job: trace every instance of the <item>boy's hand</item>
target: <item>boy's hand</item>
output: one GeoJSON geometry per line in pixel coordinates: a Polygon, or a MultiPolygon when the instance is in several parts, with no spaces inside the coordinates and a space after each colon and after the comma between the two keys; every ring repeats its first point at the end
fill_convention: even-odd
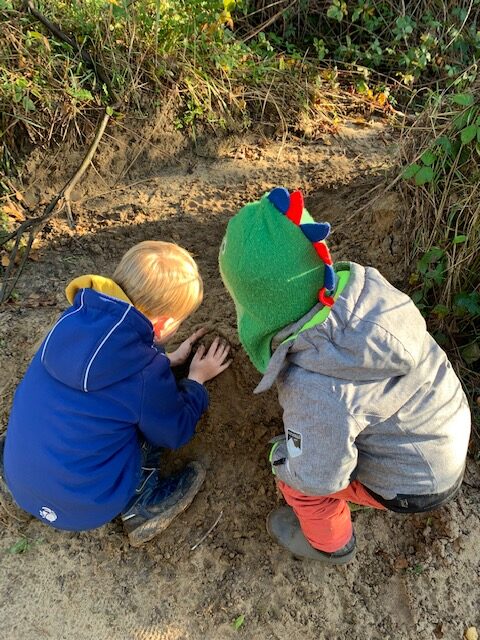
{"type": "Polygon", "coordinates": [[[200,345],[191,363],[188,378],[202,384],[212,379],[225,370],[231,364],[232,360],[226,360],[231,347],[226,343],[217,338],[215,338],[207,353],[204,345],[200,345]]]}
{"type": "Polygon", "coordinates": [[[188,338],[183,342],[180,345],[175,351],[171,353],[167,353],[167,357],[169,358],[172,367],[178,366],[184,363],[188,358],[191,352],[193,345],[202,337],[208,332],[208,328],[201,328],[195,332],[188,338]]]}

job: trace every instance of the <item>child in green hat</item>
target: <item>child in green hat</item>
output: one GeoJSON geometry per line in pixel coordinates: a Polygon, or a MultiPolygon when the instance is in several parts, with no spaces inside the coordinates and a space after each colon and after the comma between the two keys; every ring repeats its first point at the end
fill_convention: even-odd
{"type": "Polygon", "coordinates": [[[255,392],[263,392],[276,383],[283,414],[284,434],[275,439],[270,456],[273,473],[288,505],[276,509],[268,515],[267,528],[272,537],[296,556],[314,559],[329,564],[343,564],[354,558],[355,540],[347,501],[402,513],[425,512],[442,506],[457,494],[462,481],[470,432],[470,414],[466,397],[447,357],[427,331],[425,321],[409,297],[390,285],[376,269],[351,262],[333,263],[325,241],[331,226],[314,221],[304,207],[302,193],[276,188],[257,202],[247,204],[229,223],[219,256],[221,276],[236,306],[239,337],[254,366],[264,375],[255,392]]]}

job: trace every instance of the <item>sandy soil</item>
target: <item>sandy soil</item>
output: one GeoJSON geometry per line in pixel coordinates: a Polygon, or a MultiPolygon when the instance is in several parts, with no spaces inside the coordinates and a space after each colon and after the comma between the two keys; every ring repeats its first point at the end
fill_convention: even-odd
{"type": "MultiPolygon", "coordinates": [[[[234,308],[222,285],[217,269],[217,250],[229,217],[243,204],[279,184],[303,189],[309,209],[318,220],[329,220],[334,228],[330,243],[335,259],[345,258],[378,267],[395,285],[404,286],[401,204],[393,193],[370,206],[371,193],[394,154],[394,139],[382,124],[344,128],[338,136],[308,144],[293,140],[284,144],[257,137],[223,140],[200,139],[193,150],[159,121],[137,134],[112,130],[75,197],[76,231],[69,231],[63,222],[52,222],[39,242],[18,287],[18,299],[0,313],[0,414],[5,427],[12,396],[41,336],[66,305],[62,290],[71,277],[90,271],[110,275],[121,254],[135,242],[153,238],[177,241],[195,254],[206,283],[205,302],[180,335],[205,322],[232,342],[236,356],[231,368],[210,385],[211,405],[192,442],[169,461],[173,465],[199,458],[209,470],[206,485],[192,506],[160,537],[139,550],[130,548],[118,520],[96,531],[79,534],[57,532],[32,519],[23,522],[13,510],[0,512],[0,599],[2,640],[221,640],[238,637],[254,640],[301,638],[307,640],[459,639],[467,627],[480,626],[480,515],[480,473],[470,460],[463,492],[454,503],[436,513],[410,517],[364,510],[354,514],[358,543],[358,559],[344,568],[328,568],[294,560],[271,542],[263,525],[268,511],[279,502],[266,459],[269,439],[283,429],[274,391],[260,396],[251,395],[259,377],[240,349],[236,336],[234,308]],[[216,528],[194,551],[190,550],[222,513],[216,528]],[[22,553],[13,553],[15,542],[25,537],[29,547],[22,553]],[[235,632],[231,622],[243,614],[244,624],[235,632]]],[[[81,152],[33,155],[24,178],[27,200],[31,205],[48,200],[78,161],[81,152]]]]}

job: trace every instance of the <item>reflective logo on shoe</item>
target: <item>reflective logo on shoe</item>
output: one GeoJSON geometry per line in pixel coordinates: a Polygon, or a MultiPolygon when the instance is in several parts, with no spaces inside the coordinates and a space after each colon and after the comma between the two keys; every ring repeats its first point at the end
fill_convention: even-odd
{"type": "Polygon", "coordinates": [[[287,448],[289,457],[294,458],[300,456],[302,452],[302,436],[299,432],[288,429],[287,432],[287,448]]]}
{"type": "Polygon", "coordinates": [[[54,510],[48,507],[44,506],[39,511],[40,516],[50,522],[53,522],[57,520],[57,515],[54,510]]]}

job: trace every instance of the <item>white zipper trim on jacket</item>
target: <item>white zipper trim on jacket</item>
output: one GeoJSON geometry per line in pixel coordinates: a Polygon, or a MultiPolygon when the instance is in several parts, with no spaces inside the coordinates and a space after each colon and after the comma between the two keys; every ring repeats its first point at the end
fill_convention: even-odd
{"type": "Polygon", "coordinates": [[[97,348],[92,357],[86,369],[83,384],[83,390],[88,393],[87,385],[89,372],[94,360],[103,346],[116,329],[121,325],[128,313],[132,307],[131,303],[124,313],[122,317],[112,328],[105,337],[97,348]]]}
{"type": "Polygon", "coordinates": [[[46,349],[49,341],[53,333],[60,323],[64,320],[78,312],[83,308],[84,302],[84,297],[85,289],[82,289],[81,296],[81,303],[79,307],[75,310],[71,312],[60,318],[51,330],[46,338],[42,352],[41,358],[41,362],[43,363],[46,349]]]}

